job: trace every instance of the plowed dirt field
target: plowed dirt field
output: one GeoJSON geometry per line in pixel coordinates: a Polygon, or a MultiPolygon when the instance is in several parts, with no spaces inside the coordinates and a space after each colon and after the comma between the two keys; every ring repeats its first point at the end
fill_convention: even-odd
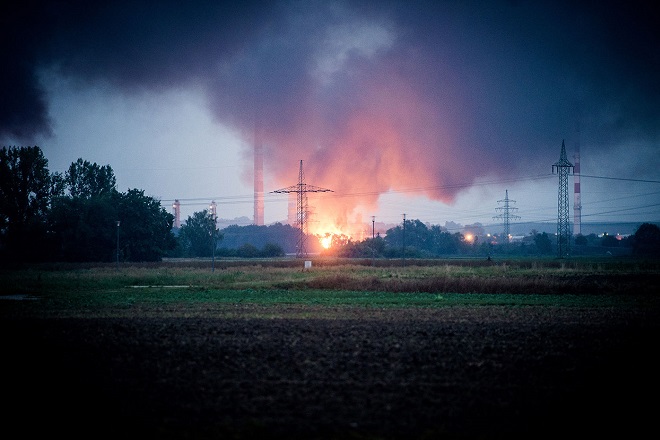
{"type": "Polygon", "coordinates": [[[3,430],[23,439],[31,435],[62,434],[70,438],[141,438],[436,439],[596,437],[602,435],[641,438],[650,428],[654,432],[659,388],[657,352],[660,321],[656,310],[554,307],[452,307],[433,309],[377,309],[354,307],[320,308],[301,306],[211,305],[186,318],[165,312],[140,318],[95,318],[3,319],[3,430]]]}

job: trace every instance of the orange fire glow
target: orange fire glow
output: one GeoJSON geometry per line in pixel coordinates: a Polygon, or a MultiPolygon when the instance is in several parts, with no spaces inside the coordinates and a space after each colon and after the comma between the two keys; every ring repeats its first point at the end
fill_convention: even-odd
{"type": "MultiPolygon", "coordinates": [[[[307,232],[325,238],[325,233],[346,235],[356,242],[371,237],[371,221],[364,222],[362,216],[371,216],[378,208],[380,195],[392,191],[405,190],[416,196],[424,195],[434,200],[450,203],[458,190],[452,188],[451,183],[465,180],[461,155],[451,152],[455,137],[454,129],[449,116],[438,121],[436,105],[394,73],[374,82],[364,79],[361,104],[343,114],[339,125],[325,125],[323,119],[312,109],[300,118],[314,118],[313,124],[294,124],[285,131],[274,125],[262,126],[264,139],[274,145],[286,146],[286,154],[267,154],[267,162],[278,188],[295,184],[298,161],[291,158],[301,158],[304,162],[305,184],[331,189],[332,193],[308,193],[310,213],[307,232]]],[[[323,247],[333,247],[326,241],[323,247]]]]}
{"type": "Polygon", "coordinates": [[[335,246],[343,245],[353,240],[356,235],[349,230],[354,228],[340,228],[330,219],[324,219],[313,216],[309,230],[313,234],[319,239],[319,242],[324,249],[329,249],[335,246]]]}
{"type": "Polygon", "coordinates": [[[331,247],[332,243],[332,235],[328,234],[324,235],[326,236],[320,237],[320,242],[321,244],[324,249],[328,249],[331,247]]]}

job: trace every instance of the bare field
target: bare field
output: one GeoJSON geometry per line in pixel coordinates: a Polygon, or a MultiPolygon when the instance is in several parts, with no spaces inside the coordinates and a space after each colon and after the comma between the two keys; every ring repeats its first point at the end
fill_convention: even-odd
{"type": "Polygon", "coordinates": [[[656,350],[659,333],[657,311],[536,307],[465,307],[377,310],[349,307],[316,310],[308,306],[209,305],[193,318],[75,318],[3,320],[5,401],[12,404],[3,414],[5,428],[17,429],[22,435],[56,433],[77,437],[116,435],[149,438],[288,438],[292,439],[527,438],[610,435],[640,437],[653,423],[658,388],[656,350]]]}
{"type": "Polygon", "coordinates": [[[552,263],[551,267],[445,265],[407,267],[329,266],[311,271],[277,267],[220,267],[212,274],[205,268],[162,266],[116,270],[112,268],[44,268],[5,273],[0,291],[0,328],[3,338],[3,430],[23,437],[59,434],[72,438],[122,437],[172,439],[491,439],[617,436],[636,439],[654,431],[659,384],[656,349],[660,335],[657,264],[561,267],[552,263]],[[457,286],[469,293],[456,294],[457,286]],[[483,290],[491,295],[471,294],[483,290]]]}

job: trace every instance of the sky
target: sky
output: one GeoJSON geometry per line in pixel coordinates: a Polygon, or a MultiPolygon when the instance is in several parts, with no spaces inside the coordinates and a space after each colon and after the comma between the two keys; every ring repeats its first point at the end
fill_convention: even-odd
{"type": "MultiPolygon", "coordinates": [[[[28,0],[4,8],[0,21],[5,34],[0,49],[4,62],[1,71],[0,146],[40,146],[52,172],[63,172],[79,158],[114,168],[119,191],[136,188],[157,199],[171,213],[174,199],[181,201],[181,221],[215,201],[219,218],[254,217],[253,154],[255,143],[264,150],[264,223],[287,222],[289,196],[272,192],[297,184],[302,160],[306,185],[333,190],[310,195],[310,232],[343,232],[357,237],[363,225],[400,223],[404,217],[432,224],[497,224],[506,194],[518,222],[557,222],[558,176],[551,172],[564,142],[571,163],[579,149],[582,222],[660,222],[660,17],[652,2],[498,1],[170,1],[124,1],[102,2],[28,0]]],[[[573,221],[573,180],[570,176],[570,216],[573,221]]]]}

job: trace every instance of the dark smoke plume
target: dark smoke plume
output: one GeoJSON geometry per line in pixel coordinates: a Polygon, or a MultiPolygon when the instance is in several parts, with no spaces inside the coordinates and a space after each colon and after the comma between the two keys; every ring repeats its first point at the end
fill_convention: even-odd
{"type": "Polygon", "coordinates": [[[348,194],[364,194],[358,199],[346,198],[330,203],[333,217],[345,218],[357,204],[375,206],[379,194],[390,189],[419,188],[432,199],[450,202],[460,187],[484,175],[514,175],[540,170],[545,171],[562,139],[580,122],[585,136],[604,149],[628,141],[657,143],[660,124],[660,50],[659,15],[651,2],[423,2],[297,1],[193,2],[139,0],[111,2],[29,1],[5,8],[0,23],[5,34],[0,52],[5,62],[0,74],[3,102],[0,112],[0,137],[29,141],[32,136],[51,134],[47,90],[39,77],[45,70],[88,84],[107,83],[124,93],[197,85],[206,89],[209,107],[219,122],[238,129],[250,140],[257,126],[266,148],[266,168],[283,187],[292,184],[300,158],[308,162],[307,175],[314,175],[314,184],[348,194]]]}

